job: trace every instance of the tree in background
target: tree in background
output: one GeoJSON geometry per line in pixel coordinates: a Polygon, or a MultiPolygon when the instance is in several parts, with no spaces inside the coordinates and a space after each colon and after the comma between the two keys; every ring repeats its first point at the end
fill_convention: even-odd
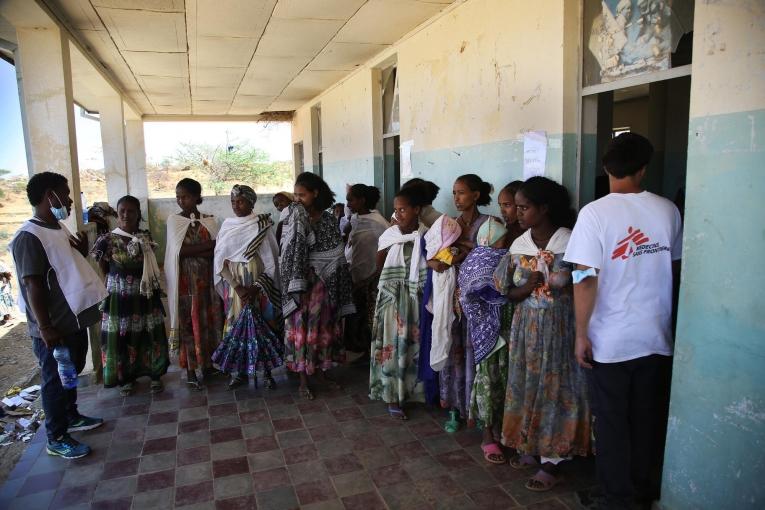
{"type": "Polygon", "coordinates": [[[204,143],[182,143],[174,158],[175,164],[181,168],[201,171],[208,177],[208,184],[216,195],[227,190],[231,183],[240,182],[245,183],[254,187],[280,184],[290,178],[290,171],[291,167],[288,162],[271,162],[266,151],[253,147],[249,143],[234,141],[224,145],[215,145],[204,143]]]}

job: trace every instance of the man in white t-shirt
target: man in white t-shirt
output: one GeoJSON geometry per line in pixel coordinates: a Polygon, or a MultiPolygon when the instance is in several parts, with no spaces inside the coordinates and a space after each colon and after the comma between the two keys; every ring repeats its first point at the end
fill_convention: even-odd
{"type": "Polygon", "coordinates": [[[631,508],[633,498],[645,505],[658,498],[669,392],[672,352],[673,283],[678,281],[682,234],[681,217],[675,205],[666,199],[641,189],[640,185],[653,152],[650,141],[634,133],[624,133],[611,141],[603,157],[603,164],[609,178],[610,194],[582,208],[563,259],[575,264],[576,356],[578,364],[589,370],[590,396],[595,417],[597,475],[606,497],[605,508],[631,508]]]}

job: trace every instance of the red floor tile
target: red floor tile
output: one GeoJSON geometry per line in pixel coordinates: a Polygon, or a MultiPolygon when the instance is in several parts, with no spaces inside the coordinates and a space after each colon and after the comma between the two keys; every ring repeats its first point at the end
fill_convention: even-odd
{"type": "Polygon", "coordinates": [[[381,467],[370,471],[370,475],[376,486],[381,487],[406,482],[410,482],[411,480],[409,476],[403,468],[398,464],[393,464],[381,467]]]}
{"type": "Polygon", "coordinates": [[[90,502],[96,489],[97,483],[91,483],[90,484],[78,486],[61,488],[57,492],[51,504],[51,508],[55,509],[78,505],[79,504],[86,504],[90,502]]]}
{"type": "Polygon", "coordinates": [[[303,420],[299,417],[292,417],[290,418],[276,419],[272,421],[275,432],[281,432],[290,430],[294,430],[304,428],[303,420]]]}
{"type": "Polygon", "coordinates": [[[262,436],[264,437],[251,438],[246,440],[247,453],[251,454],[260,453],[277,449],[279,448],[278,444],[273,436],[262,436]]]}
{"type": "Polygon", "coordinates": [[[105,463],[104,470],[101,479],[104,480],[124,477],[134,475],[137,473],[139,464],[139,458],[129,459],[120,461],[105,463]]]}
{"type": "Polygon", "coordinates": [[[208,405],[207,397],[203,395],[193,395],[188,397],[182,398],[180,401],[180,408],[183,409],[198,407],[208,405]]]}
{"type": "Polygon", "coordinates": [[[153,439],[145,441],[143,448],[142,455],[147,455],[164,452],[173,451],[176,449],[177,437],[164,437],[166,438],[153,439]]]}
{"type": "Polygon", "coordinates": [[[341,498],[346,510],[386,510],[387,508],[376,492],[368,492],[360,494],[341,498]]]}
{"type": "Polygon", "coordinates": [[[175,482],[175,470],[173,469],[163,471],[155,472],[138,476],[136,492],[144,492],[162,489],[174,486],[175,482]]]}
{"type": "Polygon", "coordinates": [[[363,433],[365,434],[356,435],[351,438],[353,451],[367,450],[384,446],[384,442],[378,434],[370,433],[363,433]]]}
{"type": "Polygon", "coordinates": [[[213,461],[213,477],[216,478],[240,474],[249,472],[249,467],[247,457],[242,457],[232,458],[213,461]]]}
{"type": "Polygon", "coordinates": [[[236,414],[238,413],[238,411],[236,403],[225,403],[223,404],[213,405],[208,408],[209,415],[210,417],[217,416],[222,416],[236,414]]]}
{"type": "Polygon", "coordinates": [[[175,506],[182,506],[211,501],[214,499],[214,493],[213,480],[207,481],[181,487],[176,487],[175,496],[175,506]]]}
{"type": "Polygon", "coordinates": [[[363,415],[358,407],[350,407],[332,410],[331,412],[334,417],[336,421],[341,422],[353,420],[362,419],[363,415]]]}
{"type": "Polygon", "coordinates": [[[456,450],[454,451],[448,452],[437,455],[434,458],[445,467],[450,470],[457,470],[477,466],[477,464],[469,454],[463,450],[456,450]]]}
{"type": "Polygon", "coordinates": [[[108,500],[104,500],[92,503],[89,510],[130,510],[132,503],[132,497],[123,497],[123,498],[108,500]]]}
{"type": "Polygon", "coordinates": [[[269,420],[269,416],[267,411],[263,410],[252,410],[252,411],[239,412],[240,422],[243,424],[248,424],[260,422],[269,420]]]}
{"type": "Polygon", "coordinates": [[[306,505],[335,498],[336,494],[330,482],[326,481],[319,481],[315,482],[308,482],[295,486],[295,491],[301,505],[306,505]]]}
{"type": "Polygon", "coordinates": [[[338,475],[357,471],[365,469],[358,458],[353,453],[322,460],[331,477],[338,475]]]}
{"type": "Polygon", "coordinates": [[[189,433],[209,429],[209,418],[201,418],[203,419],[192,420],[181,422],[179,424],[179,428],[178,430],[179,434],[189,433]]]}
{"type": "Polygon", "coordinates": [[[252,510],[257,507],[255,495],[247,495],[221,500],[215,501],[216,510],[252,510]]]}
{"type": "Polygon", "coordinates": [[[296,405],[300,413],[304,415],[307,414],[312,414],[327,411],[326,407],[323,402],[315,401],[310,401],[306,402],[301,402],[296,405]]]}
{"type": "Polygon", "coordinates": [[[336,438],[341,437],[341,432],[337,425],[322,425],[308,430],[314,442],[318,442],[327,439],[336,438]]]}
{"type": "Polygon", "coordinates": [[[515,506],[514,500],[499,487],[493,487],[470,493],[469,496],[479,507],[489,509],[503,509],[515,506]]]}
{"type": "Polygon", "coordinates": [[[210,434],[211,439],[210,440],[212,444],[214,444],[243,439],[242,431],[241,427],[237,426],[238,427],[230,427],[212,430],[210,434]]]}
{"type": "Polygon", "coordinates": [[[149,410],[150,404],[146,403],[143,404],[128,405],[122,408],[121,415],[124,417],[141,415],[148,414],[149,410]]]}
{"type": "Polygon", "coordinates": [[[210,461],[211,455],[210,446],[206,445],[178,451],[177,462],[178,467],[193,464],[210,461]]]}
{"type": "Polygon", "coordinates": [[[173,411],[169,412],[165,412],[150,414],[149,418],[148,425],[155,425],[169,423],[173,423],[178,421],[178,411],[173,411]]]}

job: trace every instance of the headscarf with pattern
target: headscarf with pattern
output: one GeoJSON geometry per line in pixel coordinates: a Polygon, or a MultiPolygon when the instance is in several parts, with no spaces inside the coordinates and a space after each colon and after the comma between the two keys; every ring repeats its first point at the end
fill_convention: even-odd
{"type": "Polygon", "coordinates": [[[253,205],[257,202],[257,195],[255,191],[250,186],[237,184],[232,187],[231,193],[231,197],[242,197],[253,205]]]}

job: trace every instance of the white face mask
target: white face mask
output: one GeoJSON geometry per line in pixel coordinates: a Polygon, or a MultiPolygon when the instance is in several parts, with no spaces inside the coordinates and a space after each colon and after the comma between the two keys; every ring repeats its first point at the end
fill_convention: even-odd
{"type": "Polygon", "coordinates": [[[68,217],[68,210],[63,204],[58,195],[54,191],[53,193],[59,202],[59,207],[54,207],[52,203],[49,198],[50,209],[56,220],[61,221],[65,221],[68,217]]]}

